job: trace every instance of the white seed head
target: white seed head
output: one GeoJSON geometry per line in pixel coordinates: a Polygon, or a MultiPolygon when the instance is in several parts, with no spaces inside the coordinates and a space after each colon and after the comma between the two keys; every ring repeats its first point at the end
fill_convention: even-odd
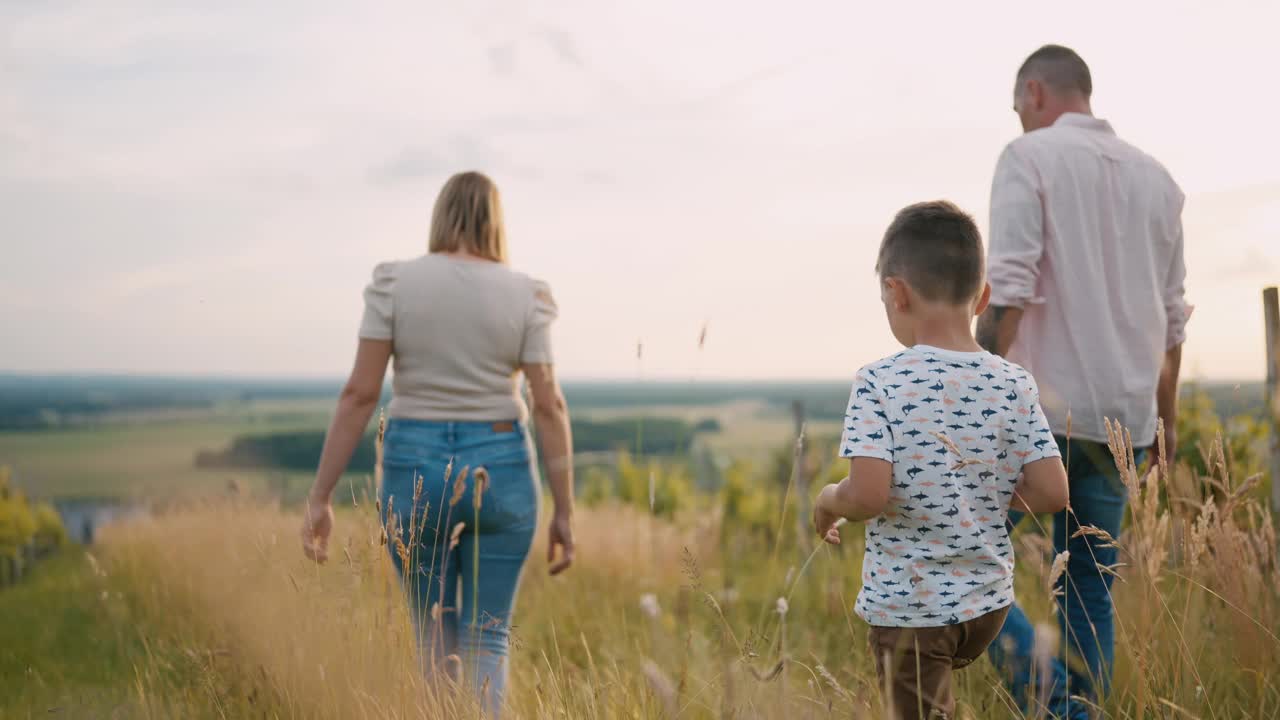
{"type": "Polygon", "coordinates": [[[640,597],[639,604],[642,611],[651,618],[658,618],[661,612],[661,609],[656,595],[647,592],[640,597]]]}

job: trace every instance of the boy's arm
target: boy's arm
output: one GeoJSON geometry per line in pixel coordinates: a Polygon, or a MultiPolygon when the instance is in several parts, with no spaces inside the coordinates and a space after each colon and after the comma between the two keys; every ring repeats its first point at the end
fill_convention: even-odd
{"type": "Polygon", "coordinates": [[[892,476],[892,463],[878,458],[856,457],[851,459],[849,475],[839,483],[827,485],[820,493],[814,505],[814,516],[815,528],[820,536],[827,537],[829,532],[840,518],[856,521],[863,521],[880,515],[888,505],[892,476]]]}
{"type": "Polygon", "coordinates": [[[869,519],[882,513],[888,503],[892,478],[894,451],[894,433],[888,419],[885,397],[874,369],[862,368],[855,378],[845,419],[845,427],[841,437],[840,456],[849,459],[849,475],[839,483],[825,486],[814,503],[813,519],[817,533],[829,542],[839,543],[836,524],[841,518],[856,521],[869,519]]]}
{"type": "Polygon", "coordinates": [[[1067,506],[1069,497],[1068,480],[1065,468],[1060,457],[1049,457],[1024,464],[1022,477],[1015,488],[1014,495],[1009,508],[1015,511],[1035,513],[1051,513],[1060,511],[1067,506]]]}

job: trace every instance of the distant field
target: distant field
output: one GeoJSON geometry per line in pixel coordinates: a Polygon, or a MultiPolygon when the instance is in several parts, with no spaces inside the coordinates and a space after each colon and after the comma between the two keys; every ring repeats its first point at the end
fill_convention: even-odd
{"type": "MultiPolygon", "coordinates": [[[[0,375],[0,428],[23,428],[0,430],[0,465],[11,465],[19,483],[35,495],[47,498],[85,497],[152,498],[220,491],[233,479],[252,487],[270,485],[290,495],[306,487],[310,473],[198,469],[194,461],[198,451],[224,449],[237,436],[324,429],[339,386],[336,382],[211,381],[135,378],[43,378],[0,375]]],[[[803,402],[811,438],[837,435],[847,390],[842,383],[591,382],[566,384],[566,394],[576,418],[609,421],[637,419],[635,442],[644,450],[644,418],[673,418],[693,424],[715,419],[721,431],[698,434],[695,449],[706,449],[723,462],[729,458],[758,462],[791,442],[795,435],[792,402],[803,402]]],[[[1187,385],[1206,390],[1222,415],[1262,412],[1260,383],[1187,385]]],[[[371,472],[372,468],[353,468],[353,478],[371,472]]]]}
{"type": "MultiPolygon", "coordinates": [[[[276,483],[293,492],[299,492],[311,478],[309,473],[196,468],[194,460],[198,451],[224,449],[236,436],[323,429],[328,416],[308,403],[274,402],[268,407],[254,407],[229,414],[212,411],[181,417],[161,417],[118,416],[100,425],[65,430],[0,432],[0,465],[11,465],[20,483],[31,493],[45,498],[158,498],[223,491],[232,479],[254,488],[276,483]]],[[[716,418],[723,430],[699,435],[698,443],[718,455],[757,460],[788,443],[793,436],[793,418],[756,401],[719,406],[658,407],[645,409],[641,415],[698,421],[716,418]]],[[[643,420],[634,412],[618,409],[581,411],[582,419],[614,420],[637,417],[637,437],[643,451],[643,420]]],[[[838,432],[838,423],[812,423],[810,432],[838,432]]],[[[372,468],[353,468],[353,478],[372,472],[372,468]]]]}
{"type": "MultiPolygon", "coordinates": [[[[260,473],[197,469],[193,461],[198,450],[223,447],[236,435],[324,427],[326,416],[305,402],[292,407],[281,403],[250,407],[234,412],[207,410],[200,416],[149,418],[135,415],[114,417],[109,421],[89,427],[47,431],[13,431],[0,433],[0,464],[12,466],[19,482],[33,494],[43,497],[111,497],[152,498],[197,493],[224,488],[233,477],[251,484],[265,484],[271,476],[260,473]]],[[[277,481],[292,482],[296,479],[274,474],[277,481]]]]}

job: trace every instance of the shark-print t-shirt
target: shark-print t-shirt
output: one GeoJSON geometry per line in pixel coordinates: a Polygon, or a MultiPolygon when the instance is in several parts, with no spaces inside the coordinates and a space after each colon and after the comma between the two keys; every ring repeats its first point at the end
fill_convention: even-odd
{"type": "Polygon", "coordinates": [[[863,562],[863,583],[855,611],[871,625],[897,627],[931,627],[966,621],[1012,604],[1014,555],[1005,522],[1015,486],[1025,464],[1061,454],[1040,406],[1035,380],[1022,368],[987,352],[959,352],[918,345],[860,369],[853,385],[841,445],[841,457],[874,457],[894,464],[889,502],[884,512],[866,523],[866,551],[863,562]]]}

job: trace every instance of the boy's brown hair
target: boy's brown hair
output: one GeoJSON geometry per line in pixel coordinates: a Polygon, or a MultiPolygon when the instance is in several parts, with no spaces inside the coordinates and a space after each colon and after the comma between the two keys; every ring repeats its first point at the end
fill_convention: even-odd
{"type": "Polygon", "coordinates": [[[933,201],[910,205],[899,212],[884,235],[879,251],[876,268],[881,278],[894,277],[902,279],[926,300],[958,305],[971,301],[982,292],[985,276],[983,247],[980,233],[972,217],[949,201],[933,201]]]}

